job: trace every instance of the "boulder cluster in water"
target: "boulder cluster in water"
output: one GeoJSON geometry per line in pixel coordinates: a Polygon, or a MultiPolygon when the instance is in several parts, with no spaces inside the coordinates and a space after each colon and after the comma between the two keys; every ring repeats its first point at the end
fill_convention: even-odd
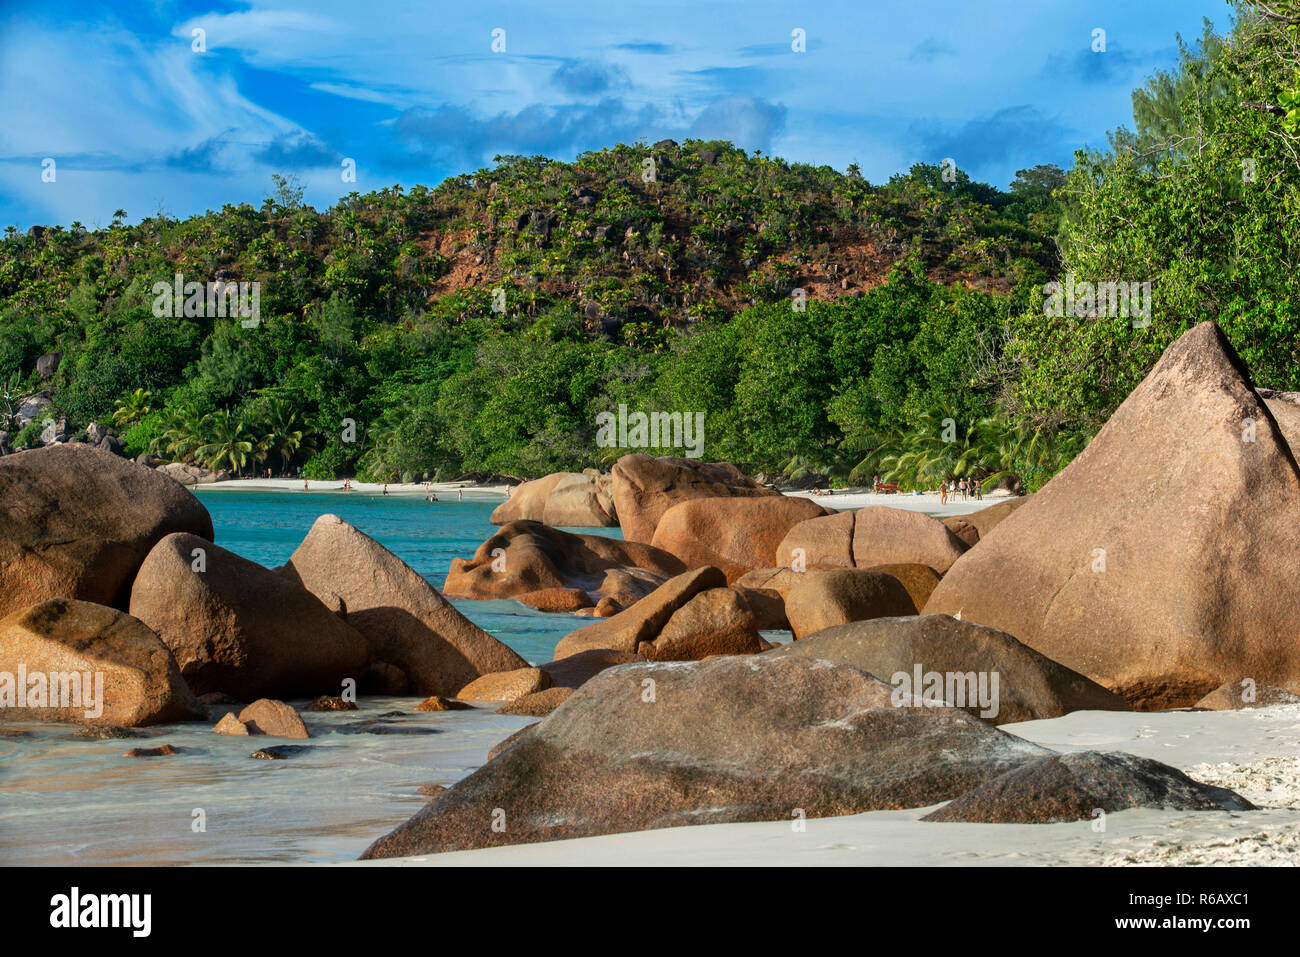
{"type": "Polygon", "coordinates": [[[1300,549],[1300,404],[1256,389],[1218,327],[1204,322],[1178,339],[1085,451],[1038,493],[945,521],[888,506],[841,512],[761,486],[729,464],[628,454],[608,473],[558,473],[520,486],[491,516],[500,529],[467,560],[455,559],[441,592],[381,545],[334,515],[321,516],[285,566],[270,570],[216,546],[207,510],[172,478],[86,445],[61,445],[0,458],[0,718],[86,722],[114,728],[207,719],[218,733],[303,738],[311,732],[282,698],[320,696],[312,710],[348,709],[339,689],[424,696],[418,711],[452,710],[467,700],[501,702],[503,712],[542,718],[493,748],[489,761],[369,848],[366,857],[408,855],[692,824],[791,819],[944,804],[925,820],[1051,822],[1137,807],[1241,811],[1252,807],[1235,793],[1203,785],[1160,763],[1120,753],[1053,753],[997,727],[1084,710],[1227,708],[1292,699],[1300,689],[1300,586],[1292,574],[1300,549]],[[553,661],[534,667],[455,610],[446,599],[516,599],[539,610],[596,618],[561,639],[553,661]],[[23,671],[103,674],[102,712],[92,719],[61,701],[6,703],[2,675],[23,671]],[[624,541],[556,528],[620,526],[624,541]],[[775,648],[760,632],[788,628],[796,641],[775,648]]]}

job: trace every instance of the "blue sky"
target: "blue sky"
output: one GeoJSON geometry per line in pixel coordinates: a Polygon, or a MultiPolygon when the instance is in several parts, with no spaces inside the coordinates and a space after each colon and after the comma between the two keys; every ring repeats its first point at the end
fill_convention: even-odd
{"type": "Polygon", "coordinates": [[[268,196],[272,172],[298,175],[312,204],[323,208],[350,191],[426,183],[489,165],[497,153],[539,153],[561,159],[622,141],[693,137],[730,139],[748,149],[843,169],[854,161],[873,183],[918,162],[952,158],[974,178],[1005,187],[1017,169],[1048,161],[1069,167],[1074,148],[1105,145],[1105,132],[1131,120],[1131,89],[1176,60],[1176,34],[1195,41],[1205,17],[1227,30],[1231,12],[1225,0],[932,0],[799,3],[613,2],[472,3],[315,0],[227,3],[136,0],[99,4],[53,1],[0,7],[0,225],[65,224],[106,225],[120,206],[133,222],[161,210],[178,217],[268,196]],[[345,159],[356,161],[356,183],[342,181],[345,159]],[[505,52],[492,52],[493,30],[504,29],[505,52]],[[792,51],[794,29],[805,31],[806,52],[792,51]],[[1106,52],[1092,52],[1096,28],[1105,30],[1106,52]],[[41,180],[44,159],[55,160],[54,182],[41,180]],[[204,30],[205,50],[195,52],[194,30],[204,30]]]}

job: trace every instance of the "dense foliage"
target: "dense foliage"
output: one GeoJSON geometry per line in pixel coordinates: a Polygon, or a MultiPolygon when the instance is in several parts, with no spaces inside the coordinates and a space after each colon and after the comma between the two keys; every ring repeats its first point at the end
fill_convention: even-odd
{"type": "Polygon", "coordinates": [[[1174,71],[1158,73],[1133,96],[1135,131],[1117,130],[1107,153],[1080,153],[1060,195],[1067,209],[1061,233],[1062,272],[1095,282],[1109,280],[1152,281],[1153,302],[1149,326],[1118,316],[1052,317],[1033,310],[1015,320],[1012,372],[1017,413],[1046,426],[1084,434],[1093,433],[1151,367],[1165,347],[1193,324],[1209,319],[1219,322],[1260,385],[1285,390],[1300,389],[1300,239],[1295,227],[1300,206],[1300,3],[1240,3],[1237,27],[1227,38],[1214,35],[1208,22],[1199,46],[1181,45],[1181,62],[1174,71]]]}

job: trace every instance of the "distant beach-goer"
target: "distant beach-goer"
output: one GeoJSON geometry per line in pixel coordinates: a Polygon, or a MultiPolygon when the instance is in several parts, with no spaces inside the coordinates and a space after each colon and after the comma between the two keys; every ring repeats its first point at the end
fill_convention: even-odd
{"type": "Polygon", "coordinates": [[[382,489],[382,493],[383,495],[387,495],[389,494],[388,485],[384,484],[382,489]]]}

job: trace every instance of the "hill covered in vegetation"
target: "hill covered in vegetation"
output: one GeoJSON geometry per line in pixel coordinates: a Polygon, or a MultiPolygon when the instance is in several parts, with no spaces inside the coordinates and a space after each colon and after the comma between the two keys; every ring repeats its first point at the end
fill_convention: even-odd
{"type": "MultiPolygon", "coordinates": [[[[64,353],[52,384],[55,407],[78,425],[116,418],[127,427],[128,448],[245,467],[275,420],[304,434],[290,456],[316,477],[356,471],[379,477],[485,471],[527,476],[540,470],[598,464],[602,451],[594,443],[596,413],[622,402],[635,409],[706,412],[706,453],[769,469],[844,438],[822,407],[838,397],[848,418],[873,404],[872,418],[900,425],[942,387],[914,375],[976,330],[1004,320],[1012,290],[1039,282],[1053,267],[1050,194],[1060,172],[1032,170],[1008,194],[926,165],[874,188],[856,173],[785,163],[719,142],[666,142],[586,153],[571,165],[539,158],[500,157],[495,168],[448,180],[436,188],[390,189],[350,197],[324,213],[303,205],[295,184],[279,177],[275,198],[177,221],[158,216],[89,233],[76,224],[0,242],[0,372],[15,393],[41,387],[34,365],[41,354],[64,353]],[[252,329],[235,317],[153,315],[154,285],[183,280],[260,283],[260,322],[252,329]],[[910,343],[935,322],[933,304],[965,331],[957,338],[936,327],[912,356],[910,343]],[[825,369],[766,369],[794,351],[808,352],[825,369]],[[762,342],[762,354],[746,373],[741,351],[762,342]],[[342,420],[357,422],[357,442],[344,441],[342,420]],[[845,388],[875,373],[876,387],[845,388]],[[753,442],[758,426],[772,434],[766,445],[753,442]]],[[[981,403],[953,395],[958,408],[981,403]]]]}

